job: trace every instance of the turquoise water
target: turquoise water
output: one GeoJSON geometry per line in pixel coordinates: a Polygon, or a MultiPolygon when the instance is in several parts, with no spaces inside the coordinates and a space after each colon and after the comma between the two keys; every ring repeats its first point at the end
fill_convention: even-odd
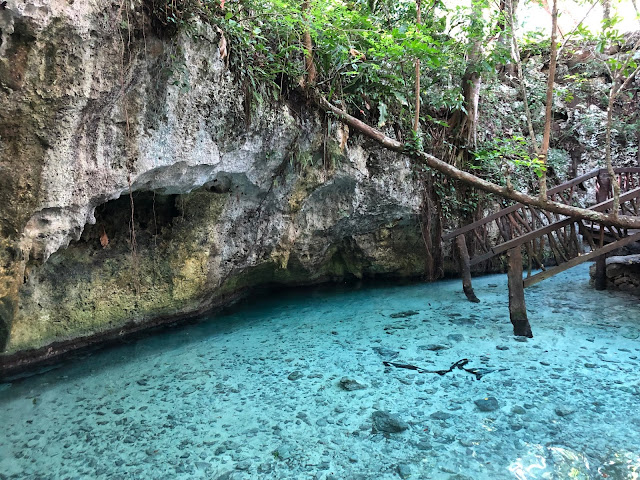
{"type": "Polygon", "coordinates": [[[535,338],[522,342],[512,336],[507,309],[506,276],[496,275],[474,280],[481,305],[464,301],[460,280],[396,287],[370,287],[353,290],[324,288],[250,299],[229,313],[199,324],[172,330],[61,365],[52,371],[0,386],[0,478],[18,479],[399,479],[552,479],[583,478],[636,479],[640,468],[640,306],[636,298],[589,289],[586,265],[527,289],[527,302],[535,338]],[[468,359],[465,370],[456,368],[442,376],[432,371],[446,370],[461,359],[468,359]],[[383,361],[416,366],[420,371],[383,365],[383,361]],[[372,423],[381,416],[390,420],[384,425],[372,423]]]}

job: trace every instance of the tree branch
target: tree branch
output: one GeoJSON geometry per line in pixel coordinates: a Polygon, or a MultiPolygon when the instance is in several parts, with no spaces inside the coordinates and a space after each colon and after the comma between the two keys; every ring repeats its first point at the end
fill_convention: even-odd
{"type": "Polygon", "coordinates": [[[383,133],[352,116],[332,104],[325,98],[318,95],[314,99],[320,108],[335,115],[341,121],[390,150],[404,154],[422,162],[427,166],[445,175],[484,191],[528,205],[540,208],[544,210],[572,217],[595,221],[626,228],[640,228],[640,216],[619,215],[616,219],[614,215],[576,207],[552,201],[542,201],[539,197],[535,197],[516,190],[510,190],[503,186],[487,181],[472,174],[461,170],[427,153],[418,151],[408,151],[403,144],[387,136],[383,133]]]}

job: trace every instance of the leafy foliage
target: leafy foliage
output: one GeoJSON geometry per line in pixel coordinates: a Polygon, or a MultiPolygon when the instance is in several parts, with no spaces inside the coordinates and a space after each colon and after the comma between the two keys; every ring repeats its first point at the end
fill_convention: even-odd
{"type": "MultiPolygon", "coordinates": [[[[198,36],[198,23],[203,21],[219,29],[228,44],[230,69],[247,87],[258,104],[268,98],[277,98],[296,87],[304,74],[304,52],[300,40],[306,28],[310,31],[314,45],[314,59],[318,70],[317,87],[333,101],[339,102],[351,113],[382,127],[391,118],[404,128],[409,126],[413,101],[414,63],[417,58],[421,60],[423,122],[443,122],[439,113],[463,109],[461,78],[465,70],[470,37],[488,38],[496,32],[497,20],[486,21],[477,16],[477,7],[448,9],[439,1],[423,6],[426,13],[422,25],[416,25],[416,5],[414,0],[315,0],[308,14],[302,11],[302,2],[295,0],[248,0],[240,2],[226,2],[222,9],[219,0],[146,0],[147,8],[165,32],[172,33],[180,30],[198,36]]],[[[505,60],[505,52],[493,48],[476,67],[484,73],[492,72],[497,63],[505,60]]],[[[481,9],[487,8],[484,0],[479,0],[481,9]]]]}
{"type": "Polygon", "coordinates": [[[476,164],[470,168],[480,169],[487,173],[492,180],[505,185],[505,180],[515,173],[519,173],[518,178],[525,178],[529,175],[523,175],[524,170],[528,170],[533,171],[538,178],[542,175],[546,168],[537,156],[530,155],[525,138],[516,135],[508,138],[496,138],[486,142],[477,149],[474,153],[476,164]]]}

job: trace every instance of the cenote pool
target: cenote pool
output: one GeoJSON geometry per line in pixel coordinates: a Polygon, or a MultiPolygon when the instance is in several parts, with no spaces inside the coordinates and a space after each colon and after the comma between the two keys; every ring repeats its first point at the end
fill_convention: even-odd
{"type": "Polygon", "coordinates": [[[358,289],[318,288],[245,301],[213,320],[175,329],[62,364],[59,368],[0,386],[0,478],[5,479],[457,479],[636,479],[640,470],[640,306],[637,298],[589,289],[587,265],[545,281],[526,291],[534,338],[523,341],[514,337],[508,320],[506,275],[476,278],[474,286],[482,304],[466,302],[459,280],[395,287],[369,287],[358,289]],[[463,366],[440,375],[462,359],[469,359],[463,366]],[[396,367],[392,364],[417,366],[420,370],[396,367]]]}

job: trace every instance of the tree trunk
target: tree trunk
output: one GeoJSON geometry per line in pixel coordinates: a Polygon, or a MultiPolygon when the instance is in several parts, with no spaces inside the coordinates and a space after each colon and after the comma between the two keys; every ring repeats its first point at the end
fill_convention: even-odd
{"type": "MultiPolygon", "coordinates": [[[[457,110],[452,117],[449,123],[452,130],[454,130],[459,143],[466,147],[475,147],[477,140],[478,105],[479,101],[481,82],[481,76],[478,72],[478,65],[482,61],[483,49],[483,39],[480,35],[476,35],[476,38],[472,38],[469,48],[466,70],[462,78],[462,89],[464,109],[457,110]]],[[[482,17],[482,2],[473,2],[473,7],[471,25],[471,31],[478,28],[473,26],[478,23],[482,17]]],[[[464,163],[464,159],[457,160],[457,165],[461,167],[464,163]]],[[[468,152],[469,148],[462,148],[461,152],[468,152]]]]}
{"type": "Polygon", "coordinates": [[[547,200],[546,169],[547,159],[550,141],[550,135],[552,119],[552,114],[553,96],[555,75],[557,59],[556,57],[557,49],[557,43],[556,39],[557,33],[557,20],[558,16],[557,5],[557,0],[553,1],[550,55],[546,97],[545,120],[542,146],[538,157],[542,165],[542,170],[539,182],[540,198],[543,202],[547,200]]]}
{"type": "Polygon", "coordinates": [[[601,203],[606,201],[609,197],[609,193],[611,189],[611,178],[609,173],[602,173],[597,176],[596,203],[601,203]]]}
{"type": "Polygon", "coordinates": [[[512,55],[516,63],[516,70],[523,97],[523,103],[530,139],[536,156],[539,156],[539,150],[533,126],[532,117],[528,101],[528,94],[522,67],[522,63],[516,35],[515,8],[512,4],[517,3],[513,0],[508,0],[507,9],[508,20],[511,31],[511,37],[512,55]]]}
{"type": "MultiPolygon", "coordinates": [[[[420,118],[420,108],[421,104],[420,91],[420,59],[416,57],[415,66],[415,105],[414,120],[413,129],[416,134],[416,138],[419,132],[420,126],[419,120],[420,118]]],[[[416,0],[416,4],[417,14],[416,21],[417,25],[421,25],[421,0],[416,0]]]]}
{"type": "Polygon", "coordinates": [[[619,214],[620,198],[620,186],[615,174],[612,163],[611,144],[611,136],[613,117],[613,110],[615,98],[617,96],[616,85],[616,78],[610,92],[607,111],[607,118],[605,138],[605,157],[606,165],[610,180],[613,187],[613,200],[612,213],[616,218],[619,214]]]}
{"type": "Polygon", "coordinates": [[[514,335],[518,336],[533,337],[526,310],[523,281],[522,277],[523,273],[521,246],[512,249],[507,252],[508,262],[508,275],[509,305],[510,319],[514,329],[514,335]]]}
{"type": "Polygon", "coordinates": [[[455,240],[456,245],[459,255],[459,262],[463,283],[463,290],[468,300],[474,303],[479,303],[480,301],[475,294],[472,286],[468,252],[464,235],[458,235],[455,240]]]}
{"type": "Polygon", "coordinates": [[[475,71],[475,63],[466,71],[462,79],[463,85],[463,95],[467,112],[463,125],[463,131],[466,135],[464,138],[467,145],[475,147],[477,140],[478,109],[481,83],[481,75],[475,71]]]}
{"type": "Polygon", "coordinates": [[[611,5],[610,0],[602,0],[603,14],[603,21],[607,21],[611,19],[611,5]]]}
{"type": "Polygon", "coordinates": [[[498,43],[502,49],[510,51],[512,61],[508,64],[504,66],[504,73],[512,77],[516,75],[517,73],[516,67],[519,59],[517,59],[513,50],[513,45],[515,34],[515,19],[518,0],[500,0],[500,6],[499,6],[502,17],[498,26],[500,33],[498,39],[498,43]]]}
{"type": "Polygon", "coordinates": [[[302,5],[302,11],[305,24],[303,35],[303,43],[305,59],[305,67],[306,77],[304,80],[304,85],[306,86],[315,84],[317,76],[317,72],[314,60],[313,59],[313,45],[311,37],[308,18],[310,9],[310,0],[303,0],[302,5]]]}
{"type": "Polygon", "coordinates": [[[640,120],[638,124],[638,126],[636,132],[637,153],[636,155],[637,165],[638,166],[640,166],[640,120]]]}

